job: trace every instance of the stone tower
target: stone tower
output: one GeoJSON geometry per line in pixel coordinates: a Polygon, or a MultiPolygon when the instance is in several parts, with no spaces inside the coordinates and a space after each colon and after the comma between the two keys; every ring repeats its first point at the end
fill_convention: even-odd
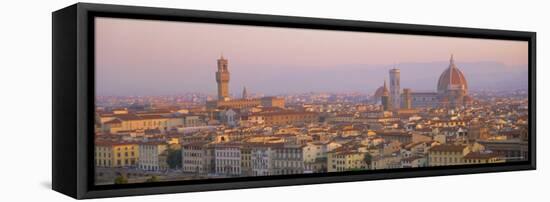
{"type": "Polygon", "coordinates": [[[390,82],[390,100],[392,104],[393,107],[397,109],[399,108],[401,103],[400,99],[401,95],[400,82],[400,70],[396,68],[389,70],[390,82]]]}
{"type": "Polygon", "coordinates": [[[404,88],[401,97],[401,108],[404,109],[412,109],[412,96],[411,89],[409,88],[404,88]]]}
{"type": "Polygon", "coordinates": [[[384,111],[388,111],[392,110],[392,105],[390,92],[389,94],[387,86],[386,84],[386,81],[384,81],[383,92],[381,98],[381,103],[384,111]]]}
{"type": "Polygon", "coordinates": [[[216,73],[216,79],[218,91],[218,100],[229,100],[229,81],[230,75],[228,69],[228,60],[223,57],[223,54],[217,61],[217,65],[218,69],[216,73]]]}
{"type": "Polygon", "coordinates": [[[248,98],[247,91],[246,87],[243,87],[242,98],[243,99],[247,99],[248,98]]]}

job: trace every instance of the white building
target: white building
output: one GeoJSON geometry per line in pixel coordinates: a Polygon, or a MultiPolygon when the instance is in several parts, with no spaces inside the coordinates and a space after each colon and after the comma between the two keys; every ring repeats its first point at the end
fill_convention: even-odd
{"type": "Polygon", "coordinates": [[[273,160],[274,166],[274,174],[277,175],[300,174],[304,173],[304,166],[302,146],[300,145],[275,144],[274,144],[271,148],[274,152],[273,160]]]}
{"type": "Polygon", "coordinates": [[[201,118],[201,116],[197,115],[185,115],[184,118],[184,127],[196,127],[205,126],[206,124],[201,118]]]}
{"type": "Polygon", "coordinates": [[[139,145],[139,149],[138,168],[149,171],[158,171],[168,169],[164,166],[164,163],[159,160],[159,155],[167,149],[167,144],[164,142],[144,142],[139,145]]]}
{"type": "Polygon", "coordinates": [[[255,176],[263,176],[272,175],[273,173],[273,150],[267,145],[263,145],[259,146],[256,146],[252,147],[251,152],[251,159],[252,175],[255,176]]]}
{"type": "Polygon", "coordinates": [[[222,115],[222,122],[226,124],[231,127],[236,127],[240,121],[240,118],[239,113],[237,110],[233,109],[226,109],[228,110],[224,110],[221,115],[222,115]]]}
{"type": "Polygon", "coordinates": [[[321,158],[325,158],[327,157],[328,147],[327,143],[319,142],[308,142],[303,148],[303,155],[304,163],[312,163],[316,161],[316,159],[321,158]]]}
{"type": "Polygon", "coordinates": [[[206,146],[209,142],[203,141],[199,142],[194,142],[182,145],[182,171],[187,173],[204,174],[209,172],[208,163],[208,155],[206,146]]]}
{"type": "Polygon", "coordinates": [[[215,172],[217,175],[228,176],[240,176],[242,172],[241,169],[241,145],[234,143],[219,143],[214,145],[215,172]]]}

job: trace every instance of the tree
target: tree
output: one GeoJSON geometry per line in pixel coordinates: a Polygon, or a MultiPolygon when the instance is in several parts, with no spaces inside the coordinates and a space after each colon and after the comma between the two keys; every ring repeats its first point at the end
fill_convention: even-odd
{"type": "Polygon", "coordinates": [[[120,175],[121,176],[117,176],[114,181],[114,184],[126,184],[128,183],[128,179],[124,176],[120,175]]]}
{"type": "Polygon", "coordinates": [[[364,161],[366,164],[368,169],[370,169],[370,166],[372,162],[372,155],[369,153],[365,153],[364,160],[364,161]]]}
{"type": "Polygon", "coordinates": [[[181,167],[182,163],[182,158],[181,149],[168,149],[167,158],[167,163],[170,168],[173,169],[180,167],[181,167]]]}
{"type": "Polygon", "coordinates": [[[147,178],[146,182],[158,182],[159,180],[157,176],[154,175],[152,176],[148,179],[147,178]]]}

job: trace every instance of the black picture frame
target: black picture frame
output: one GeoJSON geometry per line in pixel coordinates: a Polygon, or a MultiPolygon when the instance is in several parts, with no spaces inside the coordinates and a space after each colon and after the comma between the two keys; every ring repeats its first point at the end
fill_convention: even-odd
{"type": "Polygon", "coordinates": [[[77,199],[107,197],[189,192],[234,189],[358,181],[433,176],[528,170],[536,170],[536,32],[529,32],[436,26],[329,19],[236,13],[160,8],[82,3],[78,3],[54,12],[52,16],[52,72],[53,76],[52,125],[52,189],[77,199]],[[529,156],[528,161],[497,164],[449,166],[352,172],[235,178],[195,181],[182,181],[118,185],[94,185],[93,135],[94,123],[94,26],[93,19],[98,16],[143,19],[263,26],[296,28],[406,34],[493,39],[501,39],[527,41],[529,49],[529,85],[529,136],[528,140],[529,156]]]}

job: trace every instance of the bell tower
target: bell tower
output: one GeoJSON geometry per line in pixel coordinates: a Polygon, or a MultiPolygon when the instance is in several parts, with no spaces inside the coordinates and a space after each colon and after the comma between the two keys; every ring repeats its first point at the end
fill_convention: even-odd
{"type": "Polygon", "coordinates": [[[396,68],[394,68],[389,71],[390,79],[390,100],[392,104],[392,107],[396,109],[399,109],[401,101],[400,100],[401,95],[400,82],[400,70],[396,68]]]}
{"type": "Polygon", "coordinates": [[[217,61],[217,65],[218,69],[216,73],[216,79],[218,91],[218,100],[228,100],[229,98],[229,85],[228,87],[230,75],[228,69],[228,60],[223,57],[223,54],[217,61]]]}
{"type": "Polygon", "coordinates": [[[243,87],[242,98],[243,99],[248,99],[248,96],[246,87],[243,87]]]}

